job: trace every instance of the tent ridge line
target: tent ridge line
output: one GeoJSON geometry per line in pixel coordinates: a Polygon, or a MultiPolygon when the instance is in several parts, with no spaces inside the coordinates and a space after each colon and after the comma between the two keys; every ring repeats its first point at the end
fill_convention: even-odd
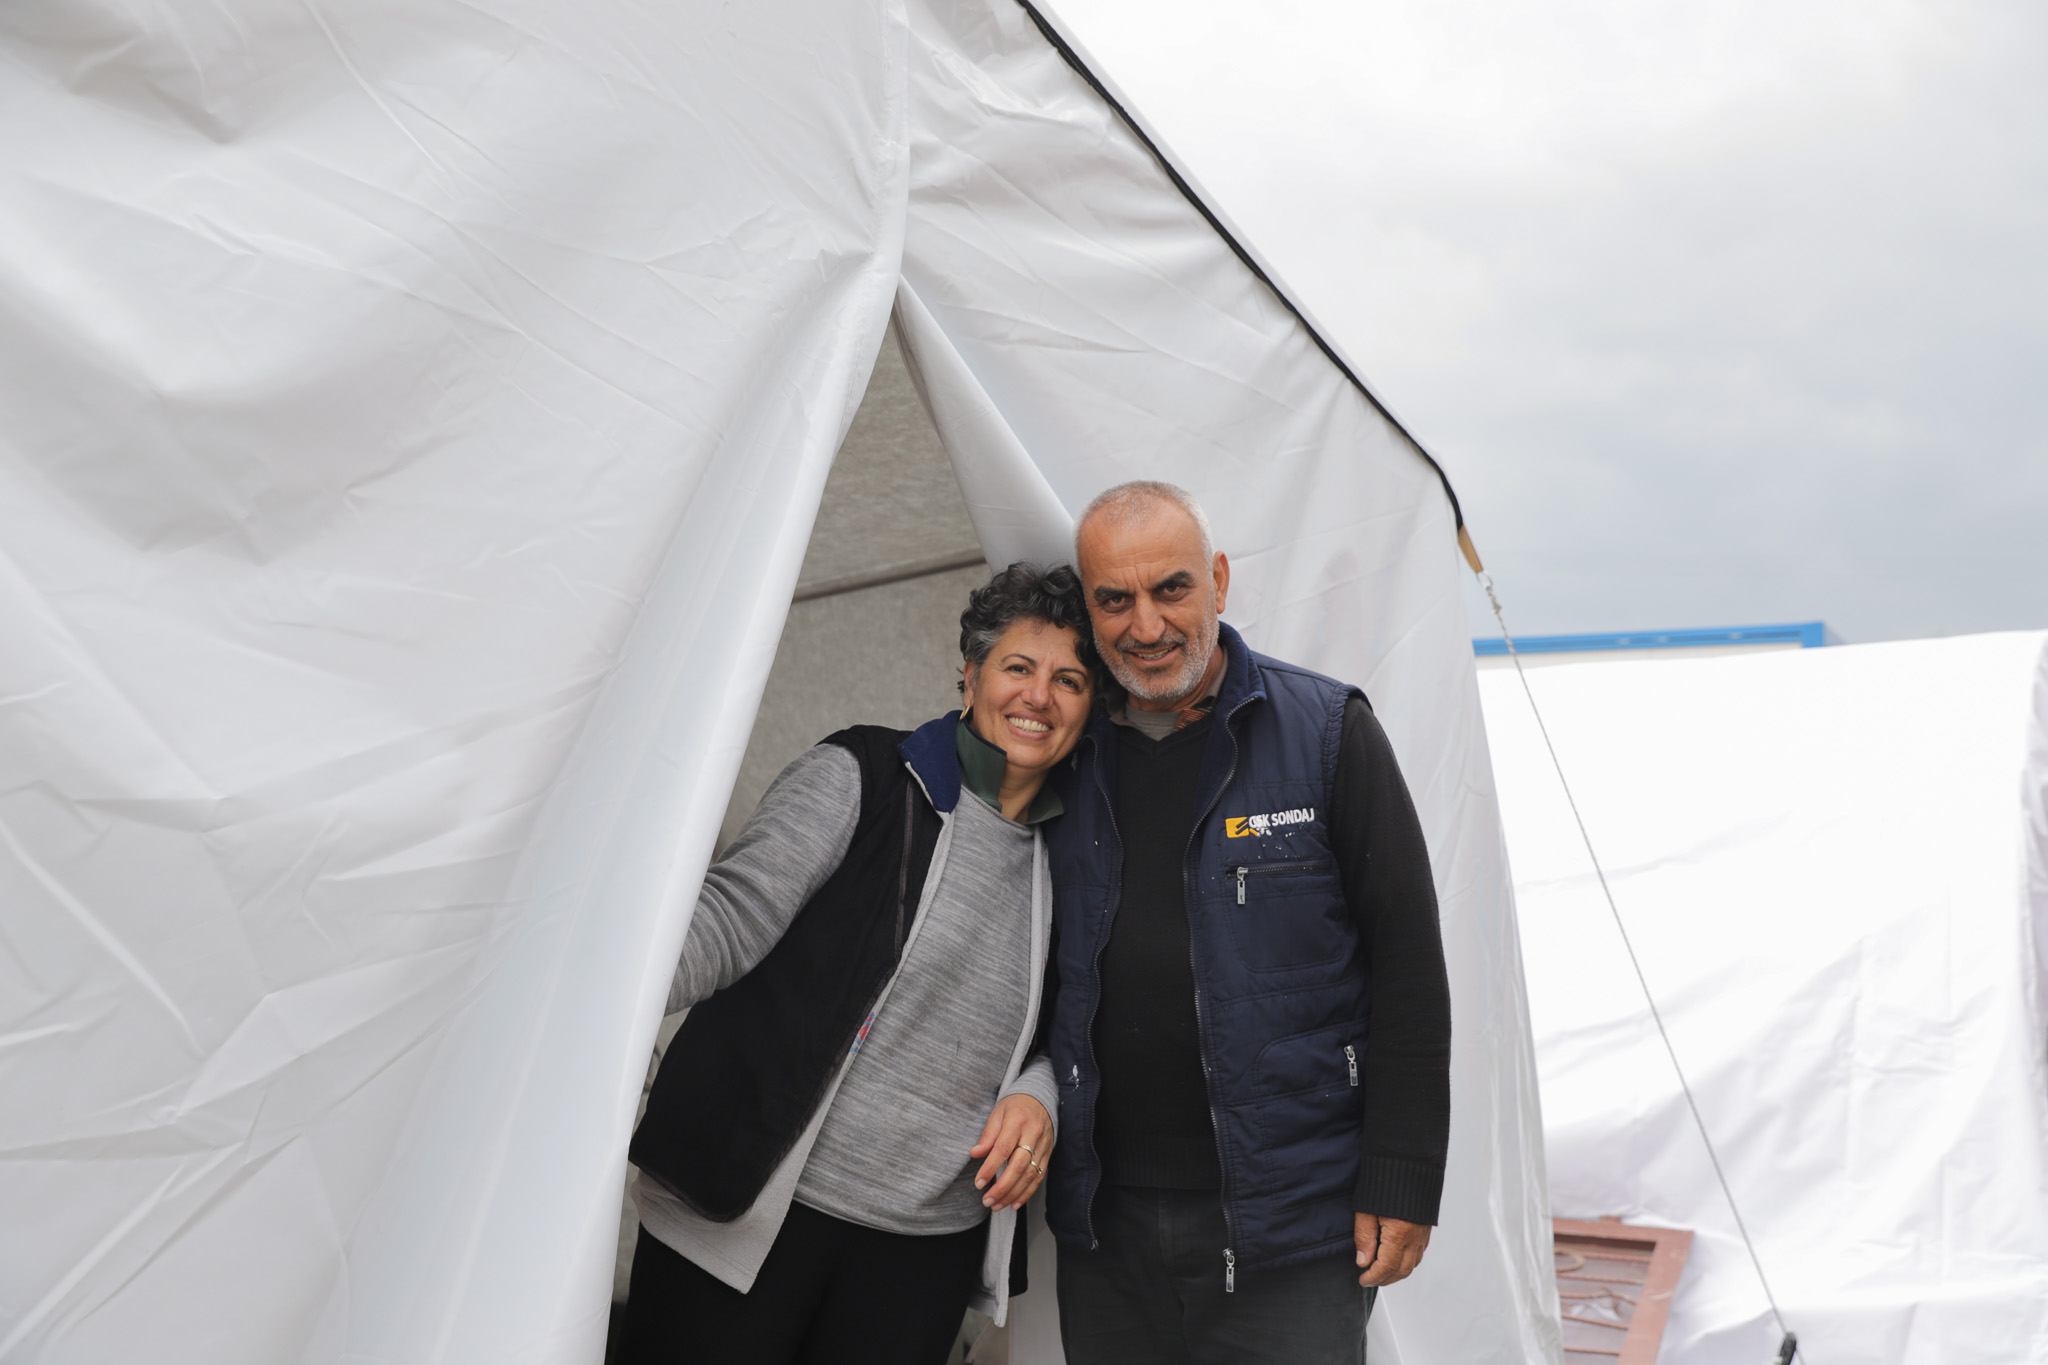
{"type": "Polygon", "coordinates": [[[1460,501],[1442,465],[1361,378],[1282,287],[1272,277],[1175,166],[1167,154],[1032,0],[1015,1],[1067,64],[1092,88],[1147,150],[1175,186],[1252,274],[1262,283],[1303,328],[1326,357],[1384,419],[1400,432],[1436,473],[1453,510],[1455,525],[1462,534],[1465,527],[1460,501]]]}

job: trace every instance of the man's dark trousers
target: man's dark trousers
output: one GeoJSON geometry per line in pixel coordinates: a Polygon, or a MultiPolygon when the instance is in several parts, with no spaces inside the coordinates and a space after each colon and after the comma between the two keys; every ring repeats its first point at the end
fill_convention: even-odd
{"type": "Polygon", "coordinates": [[[1059,1246],[1057,1295],[1068,1365],[1362,1365],[1365,1359],[1364,1330],[1375,1292],[1361,1287],[1352,1257],[1335,1257],[1237,1275],[1229,1293],[1215,1252],[1226,1236],[1218,1192],[1103,1185],[1094,1202],[1094,1219],[1100,1245],[1094,1252],[1059,1246]]]}

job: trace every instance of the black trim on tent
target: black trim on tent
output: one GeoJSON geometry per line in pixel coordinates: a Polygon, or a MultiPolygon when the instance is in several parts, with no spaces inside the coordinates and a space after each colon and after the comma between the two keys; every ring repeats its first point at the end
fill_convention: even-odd
{"type": "Polygon", "coordinates": [[[1464,528],[1461,505],[1443,467],[1378,398],[1194,190],[1159,147],[1081,57],[1030,0],[1016,0],[1041,33],[1068,64],[1098,94],[1154,158],[1181,194],[1204,218],[1238,258],[1302,326],[1333,365],[1349,380],[1379,414],[1405,436],[1436,473],[1452,506],[1457,527],[1462,532],[1464,528]]]}

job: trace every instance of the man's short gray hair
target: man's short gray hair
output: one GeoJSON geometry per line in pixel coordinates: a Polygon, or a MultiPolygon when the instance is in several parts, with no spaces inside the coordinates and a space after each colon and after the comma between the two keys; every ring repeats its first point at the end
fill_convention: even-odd
{"type": "Polygon", "coordinates": [[[1215,552],[1212,530],[1206,513],[1191,493],[1176,485],[1162,481],[1140,480],[1122,483],[1100,493],[1088,504],[1076,522],[1077,545],[1080,531],[1092,518],[1103,516],[1111,527],[1122,527],[1143,521],[1162,503],[1176,507],[1187,515],[1198,529],[1204,562],[1212,560],[1215,552]]]}

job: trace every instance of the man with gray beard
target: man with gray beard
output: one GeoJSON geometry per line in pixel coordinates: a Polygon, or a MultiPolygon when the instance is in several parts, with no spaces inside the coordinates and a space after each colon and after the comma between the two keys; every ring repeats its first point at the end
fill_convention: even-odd
{"type": "Polygon", "coordinates": [[[1222,620],[1231,572],[1195,499],[1168,483],[1128,483],[1103,493],[1077,525],[1077,560],[1098,649],[1124,693],[1097,712],[1061,785],[1065,815],[1048,837],[1055,910],[1049,1049],[1060,1086],[1061,1150],[1048,1179],[1048,1220],[1060,1243],[1058,1293],[1066,1355],[1072,1365],[1359,1362],[1372,1295],[1416,1268],[1438,1213],[1448,1138],[1449,1000],[1430,865],[1413,806],[1385,735],[1359,690],[1256,653],[1222,620]]]}

